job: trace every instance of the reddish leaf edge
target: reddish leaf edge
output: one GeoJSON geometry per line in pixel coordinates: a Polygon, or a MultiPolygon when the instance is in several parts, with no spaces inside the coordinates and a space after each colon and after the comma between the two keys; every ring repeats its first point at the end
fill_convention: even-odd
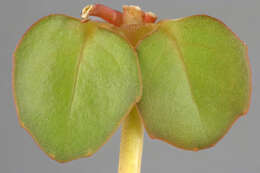
{"type": "MultiPolygon", "coordinates": [[[[162,141],[169,144],[170,145],[183,150],[189,151],[193,151],[195,152],[213,147],[223,139],[230,130],[234,124],[238,121],[239,118],[246,115],[249,111],[252,99],[251,100],[252,94],[252,67],[249,60],[248,51],[248,47],[245,42],[240,39],[237,34],[234,33],[225,23],[218,19],[214,17],[204,14],[198,14],[196,15],[192,15],[190,16],[173,19],[174,20],[178,21],[188,19],[193,17],[200,16],[207,17],[213,20],[214,20],[222,25],[232,33],[235,37],[237,39],[244,45],[246,51],[245,52],[245,58],[247,62],[249,73],[249,93],[248,104],[244,111],[241,111],[243,112],[237,115],[237,116],[226,130],[224,134],[218,139],[213,143],[207,146],[199,148],[195,147],[196,148],[185,148],[175,143],[173,143],[163,138],[159,137],[157,137],[151,133],[148,129],[142,116],[138,104],[137,107],[137,111],[140,118],[148,135],[151,139],[158,140],[162,141]]],[[[171,19],[166,19],[158,22],[157,24],[159,24],[163,22],[169,20],[173,20],[171,19]]],[[[159,27],[157,27],[157,29],[153,30],[153,32],[149,33],[144,39],[151,34],[156,31],[159,27]]],[[[142,41],[142,40],[139,40],[136,46],[137,48],[142,41]]]]}
{"type": "MultiPolygon", "coordinates": [[[[63,14],[50,14],[39,19],[28,28],[22,36],[18,42],[14,51],[12,55],[12,77],[11,82],[12,80],[12,85],[13,101],[15,106],[17,118],[20,126],[21,127],[31,136],[34,142],[38,147],[42,151],[51,159],[60,163],[65,163],[82,158],[90,157],[100,150],[112,137],[119,128],[122,123],[130,113],[134,107],[138,105],[136,104],[141,100],[143,92],[143,88],[141,72],[140,66],[137,53],[135,48],[124,35],[120,32],[115,32],[116,28],[112,25],[111,24],[105,25],[100,25],[101,28],[106,29],[118,35],[124,39],[126,40],[129,45],[133,50],[136,57],[136,61],[140,86],[139,96],[136,97],[136,99],[130,106],[125,114],[111,133],[107,138],[105,142],[97,149],[93,151],[90,154],[89,152],[73,158],[68,160],[62,160],[56,159],[54,154],[50,153],[47,152],[40,144],[37,139],[32,133],[25,125],[21,119],[18,105],[16,97],[15,86],[15,65],[16,61],[15,58],[15,54],[17,50],[27,33],[36,25],[43,20],[49,17],[54,16],[63,16],[83,23],[83,21],[77,18],[63,14]],[[111,29],[114,28],[115,30],[111,29]]],[[[101,22],[95,21],[98,23],[103,23],[101,22]]]]}

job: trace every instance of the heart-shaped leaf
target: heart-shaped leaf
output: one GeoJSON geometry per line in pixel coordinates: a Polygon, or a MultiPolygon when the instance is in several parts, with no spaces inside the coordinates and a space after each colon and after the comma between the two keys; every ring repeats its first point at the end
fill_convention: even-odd
{"type": "Polygon", "coordinates": [[[237,118],[248,110],[250,91],[250,71],[247,59],[247,47],[221,22],[209,16],[198,15],[175,20],[167,20],[159,23],[158,29],[143,40],[137,47],[142,74],[143,82],[143,97],[139,104],[139,108],[149,135],[153,138],[162,139],[175,146],[190,150],[196,150],[209,147],[213,145],[222,137],[237,118]]]}
{"type": "Polygon", "coordinates": [[[92,22],[82,23],[77,19],[60,15],[52,15],[42,19],[31,27],[21,40],[14,55],[14,84],[15,98],[18,112],[22,126],[28,130],[39,145],[50,157],[58,161],[62,162],[81,157],[88,156],[97,151],[118,127],[121,120],[130,110],[132,106],[139,98],[141,94],[137,60],[136,53],[130,44],[123,38],[103,25],[97,22],[92,22]]]}

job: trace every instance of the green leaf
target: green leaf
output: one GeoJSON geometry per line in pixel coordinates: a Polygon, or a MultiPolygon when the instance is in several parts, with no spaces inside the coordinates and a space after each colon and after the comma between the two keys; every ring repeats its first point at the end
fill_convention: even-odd
{"type": "Polygon", "coordinates": [[[62,162],[91,155],[101,147],[118,127],[120,122],[140,96],[140,83],[138,70],[137,57],[131,45],[123,38],[98,22],[92,22],[82,23],[78,20],[73,18],[60,15],[52,15],[42,19],[31,27],[22,39],[16,50],[14,57],[14,87],[17,109],[22,126],[26,128],[43,150],[52,158],[58,161],[62,162]]]}
{"type": "Polygon", "coordinates": [[[247,112],[249,101],[251,85],[249,65],[247,59],[247,47],[221,22],[209,16],[198,15],[175,20],[167,20],[160,23],[158,29],[143,40],[139,45],[137,49],[142,73],[143,83],[143,96],[139,108],[147,130],[151,137],[163,140],[178,147],[190,150],[196,150],[206,148],[214,145],[227,131],[239,116],[247,112]]]}

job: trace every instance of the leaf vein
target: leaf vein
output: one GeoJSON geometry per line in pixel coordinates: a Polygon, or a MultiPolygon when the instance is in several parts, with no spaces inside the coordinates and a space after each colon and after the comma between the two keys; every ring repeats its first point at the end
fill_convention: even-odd
{"type": "Polygon", "coordinates": [[[181,50],[179,45],[178,44],[177,40],[175,36],[172,32],[168,31],[168,29],[164,27],[161,27],[163,32],[168,35],[171,39],[173,43],[174,47],[175,49],[176,47],[177,52],[179,56],[178,56],[181,62],[184,69],[186,78],[190,89],[191,97],[192,101],[194,104],[198,112],[198,117],[201,124],[202,128],[203,131],[205,136],[208,138],[210,136],[206,133],[206,129],[205,125],[201,119],[201,116],[199,107],[195,99],[195,97],[192,90],[191,83],[188,76],[187,68],[184,62],[184,59],[183,54],[181,50]]]}

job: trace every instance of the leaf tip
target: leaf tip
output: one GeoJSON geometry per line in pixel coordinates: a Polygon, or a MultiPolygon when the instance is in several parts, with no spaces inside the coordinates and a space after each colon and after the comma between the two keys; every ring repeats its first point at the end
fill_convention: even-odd
{"type": "Polygon", "coordinates": [[[198,152],[200,149],[197,147],[196,147],[192,149],[194,152],[198,152]]]}

